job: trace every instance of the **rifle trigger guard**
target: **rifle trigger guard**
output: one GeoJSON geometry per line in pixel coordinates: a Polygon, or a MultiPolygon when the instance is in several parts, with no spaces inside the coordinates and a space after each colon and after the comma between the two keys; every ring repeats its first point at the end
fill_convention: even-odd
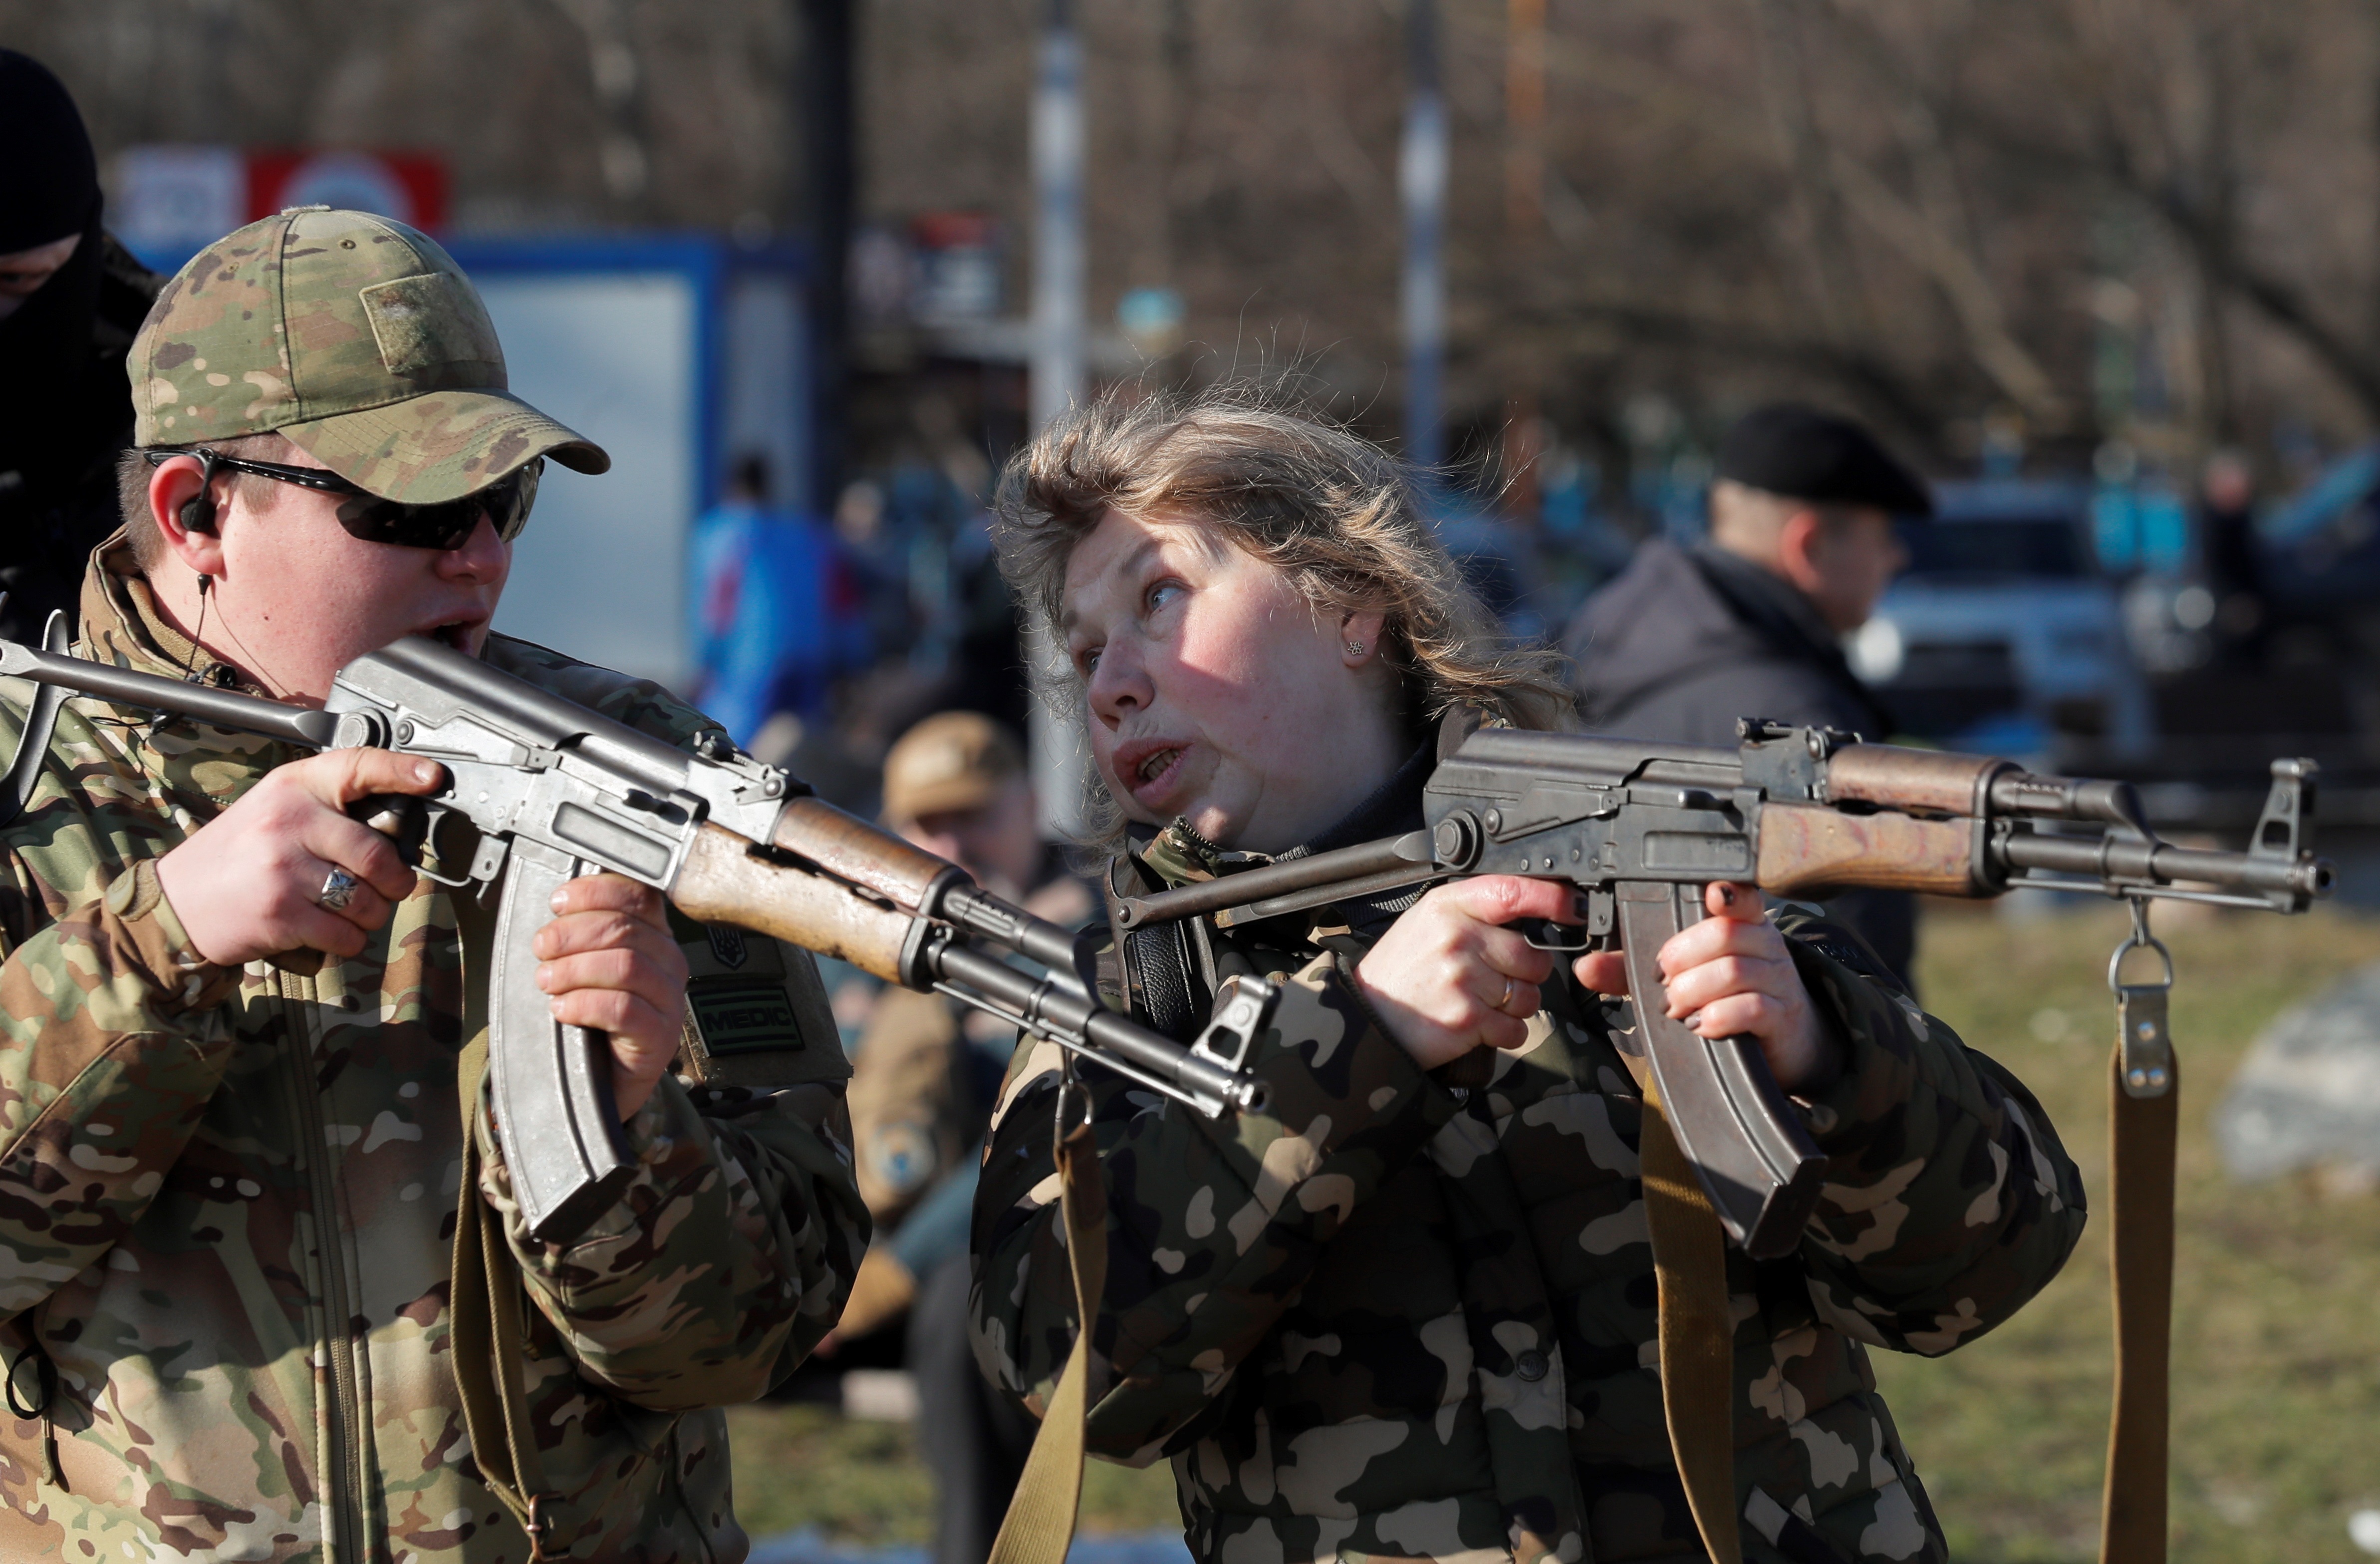
{"type": "Polygon", "coordinates": [[[1586,924],[1562,924],[1548,919],[1529,918],[1517,921],[1512,927],[1521,934],[1530,947],[1540,950],[1573,956],[1583,954],[1592,948],[1594,937],[1586,924]]]}
{"type": "Polygon", "coordinates": [[[2174,1059],[2168,1024],[2168,997],[2175,975],[2170,951],[2149,933],[2145,901],[2138,897],[2130,898],[2133,928],[2109,959],[2108,984],[2116,997],[2122,1090],[2132,1098],[2159,1098],[2171,1091],[2174,1079],[2174,1059]],[[2147,984],[2124,984],[2119,979],[2124,959],[2136,949],[2154,950],[2163,962],[2162,981],[2147,984]]]}

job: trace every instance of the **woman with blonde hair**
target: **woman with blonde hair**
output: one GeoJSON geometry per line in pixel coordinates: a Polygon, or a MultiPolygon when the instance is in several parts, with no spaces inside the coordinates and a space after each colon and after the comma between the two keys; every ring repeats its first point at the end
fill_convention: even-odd
{"type": "MultiPolygon", "coordinates": [[[[1213,1124],[1089,1065],[1083,1069],[1107,1196],[1107,1290],[1092,1332],[1090,1450],[1130,1464],[1172,1457],[1193,1555],[1231,1564],[1348,1557],[1609,1561],[1701,1557],[1661,1416],[1653,1272],[1636,1153],[1642,1101],[1612,1038],[1630,1023],[1616,955],[1587,955],[1565,971],[1508,925],[1525,917],[1575,921],[1566,886],[1489,875],[1220,928],[1207,919],[1118,934],[1108,968],[1114,1000],[1174,1036],[1194,1035],[1220,981],[1271,973],[1284,994],[1248,1061],[1270,1092],[1265,1109],[1213,1124]]],[[[1393,458],[1337,426],[1227,392],[1188,398],[1106,397],[1053,422],[1009,465],[997,504],[1002,569],[1067,654],[1063,699],[1080,704],[1098,776],[1112,890],[1127,896],[1416,828],[1439,752],[1482,722],[1560,727],[1569,703],[1548,654],[1499,641],[1393,458]]],[[[1704,921],[1664,947],[1665,1008],[1710,1035],[1752,1034],[1831,1158],[1828,1191],[1797,1256],[1755,1266],[1733,1252],[1736,1477],[1748,1558],[1942,1558],[1942,1536],[1871,1377],[1862,1344],[1940,1353],[1996,1325],[2053,1275],[2081,1230],[2080,1180],[2029,1094],[1914,1007],[1852,936],[1797,913],[1771,923],[1750,888],[1711,886],[1704,921]]],[[[975,1210],[978,1357],[1004,1389],[1039,1410],[1064,1363],[1076,1326],[1050,1155],[1058,1049],[1026,1040],[1005,1082],[975,1210]]]]}

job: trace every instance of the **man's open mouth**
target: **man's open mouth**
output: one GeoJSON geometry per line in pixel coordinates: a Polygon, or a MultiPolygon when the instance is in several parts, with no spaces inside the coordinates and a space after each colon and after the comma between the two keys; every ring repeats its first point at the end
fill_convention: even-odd
{"type": "Polygon", "coordinates": [[[478,628],[479,620],[460,620],[439,625],[426,632],[432,638],[459,652],[468,652],[470,636],[478,628]]]}

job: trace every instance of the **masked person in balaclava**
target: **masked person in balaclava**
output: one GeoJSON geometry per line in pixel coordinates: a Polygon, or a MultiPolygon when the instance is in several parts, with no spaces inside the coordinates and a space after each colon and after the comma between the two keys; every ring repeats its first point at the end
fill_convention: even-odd
{"type": "Polygon", "coordinates": [[[102,198],[91,144],[70,94],[46,67],[18,51],[0,51],[0,589],[7,593],[0,636],[33,641],[52,608],[73,612],[90,551],[118,521],[115,457],[130,442],[133,416],[124,357],[161,283],[101,227],[102,198]]]}

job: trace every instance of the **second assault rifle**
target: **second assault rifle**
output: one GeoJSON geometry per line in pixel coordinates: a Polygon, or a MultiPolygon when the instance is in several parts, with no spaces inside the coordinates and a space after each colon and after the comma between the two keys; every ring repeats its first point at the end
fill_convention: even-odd
{"type": "Polygon", "coordinates": [[[1082,937],[983,891],[962,870],[816,798],[806,786],[708,733],[690,754],[423,636],[409,636],[340,670],[323,709],[307,709],[68,656],[55,620],[44,650],[0,640],[0,675],[40,684],[8,778],[18,804],[30,794],[64,692],[77,692],[318,749],[372,746],[433,760],[445,767],[445,786],[433,797],[365,800],[349,812],[395,837],[421,874],[447,886],[499,897],[489,982],[490,1070],[497,1129],[529,1232],[544,1241],[570,1242],[612,1202],[635,1167],[612,1099],[608,1048],[601,1035],[554,1022],[534,983],[530,944],[560,884],[580,874],[607,870],[660,888],[687,916],[780,937],[914,989],[936,991],[1036,1032],[1212,1117],[1258,1105],[1262,1087],[1239,1068],[1270,1007],[1269,985],[1245,985],[1220,998],[1216,1019],[1189,1049],[1101,1006],[1082,937]],[[1043,968],[1030,973],[991,949],[1043,968]]]}
{"type": "MultiPolygon", "coordinates": [[[[1705,1039],[1661,1011],[1656,954],[1668,938],[1703,917],[1702,887],[1710,881],[1747,882],[1789,899],[1865,886],[1973,898],[2030,888],[2180,899],[2293,913],[2331,891],[2333,868],[2312,852],[2315,764],[2308,760],[2274,761],[2269,796],[2246,852],[2206,850],[2159,840],[2128,782],[2034,776],[2009,760],[1861,742],[1850,734],[1745,720],[1739,749],[1656,744],[1615,738],[1481,728],[1439,764],[1426,790],[1426,829],[1120,901],[1114,921],[1124,930],[1203,914],[1223,928],[1402,886],[1461,875],[1514,874],[1567,880],[1578,888],[1578,924],[1534,926],[1531,943],[1571,953],[1616,947],[1624,952],[1638,1024],[1620,1044],[1645,1059],[1679,1142],[1730,1235],[1755,1259],[1793,1250],[1820,1194],[1824,1158],[1751,1038],[1705,1039]]],[[[2128,1087],[2145,1094],[2171,1071],[2144,1038],[2128,1087]]]]}

